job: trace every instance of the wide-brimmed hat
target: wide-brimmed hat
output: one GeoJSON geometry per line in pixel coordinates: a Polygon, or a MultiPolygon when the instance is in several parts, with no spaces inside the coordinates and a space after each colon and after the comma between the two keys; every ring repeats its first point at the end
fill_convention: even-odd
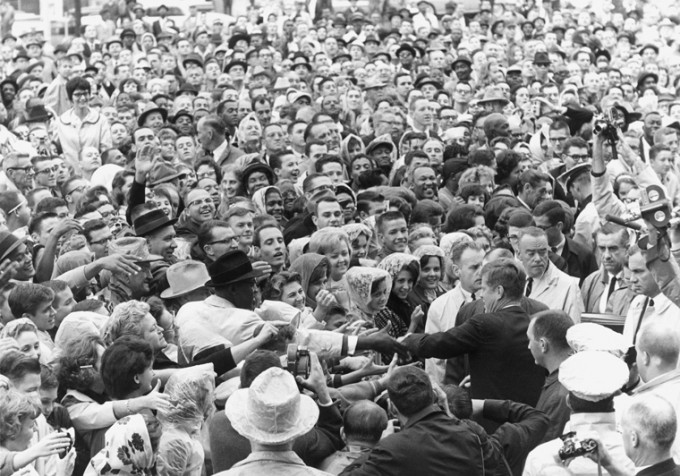
{"type": "Polygon", "coordinates": [[[557,180],[565,185],[565,190],[569,190],[574,181],[580,176],[585,173],[590,173],[592,166],[586,163],[582,163],[575,166],[570,169],[559,176],[557,180]]]}
{"type": "Polygon", "coordinates": [[[159,161],[152,167],[148,175],[147,182],[147,186],[152,187],[164,183],[169,182],[179,177],[183,174],[170,164],[163,161],[159,161]]]}
{"type": "Polygon", "coordinates": [[[410,52],[415,58],[417,55],[416,51],[413,47],[413,46],[407,43],[402,43],[396,51],[396,56],[398,57],[402,51],[406,51],[410,52]]]}
{"type": "Polygon", "coordinates": [[[226,402],[225,412],[233,428],[242,436],[257,443],[271,445],[279,445],[292,441],[311,430],[318,420],[319,410],[315,402],[309,397],[300,393],[293,375],[279,367],[273,367],[266,370],[253,380],[249,388],[236,390],[226,402]]]}
{"type": "Polygon", "coordinates": [[[272,79],[270,73],[263,67],[259,65],[257,65],[252,69],[250,77],[253,78],[260,76],[264,76],[271,80],[272,79]]]}
{"type": "Polygon", "coordinates": [[[456,64],[460,62],[465,63],[469,66],[473,65],[472,64],[472,60],[467,56],[462,55],[460,56],[459,56],[452,62],[451,67],[454,68],[456,64]]]}
{"type": "Polygon", "coordinates": [[[109,243],[109,254],[119,254],[133,257],[137,263],[148,263],[164,259],[159,256],[150,254],[149,251],[147,242],[145,238],[137,237],[125,237],[114,240],[109,243]]]}
{"type": "Polygon", "coordinates": [[[308,71],[312,71],[312,67],[307,58],[306,58],[302,56],[298,56],[293,59],[293,63],[291,67],[292,71],[293,70],[298,66],[304,66],[308,71]]]}
{"type": "Polygon", "coordinates": [[[133,227],[136,235],[139,237],[143,237],[150,233],[163,227],[174,225],[178,220],[169,218],[165,212],[159,209],[155,209],[137,217],[134,221],[133,227]]]}
{"type": "Polygon", "coordinates": [[[204,67],[204,62],[202,57],[197,53],[190,53],[184,60],[183,58],[182,64],[186,70],[188,64],[195,64],[202,68],[204,67]]]}
{"type": "Polygon", "coordinates": [[[53,115],[47,110],[43,104],[39,104],[28,108],[26,115],[26,123],[44,122],[48,120],[52,119],[53,115]]]}
{"type": "Polygon", "coordinates": [[[250,44],[251,38],[249,34],[245,33],[236,33],[229,38],[228,43],[229,48],[233,50],[238,42],[242,40],[244,40],[249,44],[250,44]]]}
{"type": "Polygon", "coordinates": [[[366,150],[366,155],[370,155],[376,148],[384,145],[389,147],[392,152],[395,148],[395,144],[389,139],[387,134],[385,134],[376,138],[367,145],[366,150]]]}
{"type": "Polygon", "coordinates": [[[490,87],[486,89],[483,98],[478,101],[479,104],[483,104],[493,102],[501,102],[505,105],[509,104],[509,100],[503,95],[502,91],[498,88],[490,87]]]}
{"type": "Polygon", "coordinates": [[[248,64],[244,61],[235,59],[237,60],[235,60],[230,61],[224,68],[224,73],[229,73],[232,68],[236,66],[242,66],[244,70],[244,72],[246,72],[248,68],[248,64]]]}
{"type": "Polygon", "coordinates": [[[192,113],[185,109],[181,109],[183,110],[178,111],[175,115],[170,118],[170,123],[175,124],[179,118],[185,116],[185,117],[189,117],[192,121],[193,122],[194,117],[192,113]]]}
{"type": "Polygon", "coordinates": [[[208,267],[208,272],[211,279],[204,284],[209,287],[218,287],[262,276],[263,272],[260,270],[254,270],[248,256],[243,252],[239,250],[232,250],[219,257],[215,262],[211,263],[208,267]]]}
{"type": "Polygon", "coordinates": [[[256,172],[260,172],[264,173],[267,177],[271,185],[275,182],[275,175],[272,169],[267,165],[261,162],[254,162],[250,164],[242,171],[241,176],[244,183],[247,183],[249,176],[256,172]]]}
{"type": "Polygon", "coordinates": [[[206,265],[202,262],[191,260],[186,260],[174,264],[169,267],[166,272],[166,277],[170,287],[161,293],[160,297],[164,299],[171,299],[188,293],[196,290],[204,286],[210,279],[206,265]]]}
{"type": "Polygon", "coordinates": [[[415,79],[414,87],[419,90],[423,86],[428,84],[434,86],[437,90],[441,90],[443,88],[442,83],[436,80],[429,76],[425,75],[415,79]]]}
{"type": "Polygon", "coordinates": [[[382,88],[386,86],[387,85],[378,78],[373,76],[371,76],[366,79],[363,89],[366,90],[374,89],[378,88],[382,88]]]}
{"type": "Polygon", "coordinates": [[[542,64],[551,64],[551,62],[549,56],[547,52],[539,51],[534,54],[533,64],[539,65],[542,64]]]}
{"type": "Polygon", "coordinates": [[[651,78],[653,78],[655,83],[658,83],[659,79],[659,77],[656,73],[650,72],[643,72],[638,78],[637,83],[637,87],[638,89],[642,88],[643,85],[646,79],[651,78]]]}
{"type": "Polygon", "coordinates": [[[162,117],[164,122],[167,120],[168,114],[167,110],[163,108],[155,107],[155,105],[147,109],[142,112],[138,118],[137,122],[139,127],[143,127],[143,125],[148,116],[153,113],[160,113],[162,117]]]}

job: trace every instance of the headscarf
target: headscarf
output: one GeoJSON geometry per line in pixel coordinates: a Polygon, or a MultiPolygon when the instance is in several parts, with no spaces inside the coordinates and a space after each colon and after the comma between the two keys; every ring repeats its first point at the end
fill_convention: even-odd
{"type": "Polygon", "coordinates": [[[154,455],[148,430],[144,417],[140,414],[134,414],[118,420],[105,434],[105,447],[96,455],[91,460],[83,476],[106,476],[110,475],[125,476],[151,475],[155,473],[154,466],[154,455]]]}
{"type": "Polygon", "coordinates": [[[29,331],[38,334],[38,330],[34,323],[30,319],[26,318],[20,318],[12,321],[8,322],[5,326],[0,332],[0,338],[11,338],[16,339],[18,336],[17,328],[26,326],[29,329],[24,329],[23,332],[29,331]]]}
{"type": "MultiPolygon", "coordinates": [[[[418,272],[419,274],[420,267],[418,258],[412,255],[404,253],[392,253],[384,258],[378,263],[377,267],[388,272],[393,282],[395,281],[399,273],[408,265],[413,262],[415,262],[418,268],[418,272]]],[[[413,277],[414,281],[417,281],[418,276],[417,275],[413,277]]]]}
{"type": "Polygon", "coordinates": [[[54,340],[55,344],[55,349],[63,349],[67,347],[68,342],[76,338],[89,334],[100,335],[101,330],[107,321],[108,317],[99,313],[88,311],[77,311],[69,314],[65,317],[59,326],[54,340]]]}
{"type": "Polygon", "coordinates": [[[447,234],[446,234],[441,237],[439,247],[443,252],[446,257],[450,257],[451,253],[453,247],[460,242],[467,241],[473,241],[471,237],[467,234],[462,232],[452,232],[447,234]]]}
{"type": "Polygon", "coordinates": [[[371,229],[366,225],[362,223],[350,223],[342,226],[341,229],[347,234],[349,238],[351,243],[353,242],[363,234],[370,241],[373,235],[371,229]]]}
{"type": "Polygon", "coordinates": [[[413,252],[413,256],[419,260],[423,257],[427,256],[432,257],[439,257],[442,262],[442,266],[445,256],[443,250],[439,246],[429,245],[423,245],[413,252]]]}
{"type": "Polygon", "coordinates": [[[316,269],[325,262],[328,272],[330,272],[330,266],[327,258],[326,257],[316,253],[306,253],[294,261],[288,271],[297,273],[301,276],[303,289],[306,295],[306,306],[316,309],[315,296],[310,296],[309,289],[310,280],[316,269]]]}
{"type": "Polygon", "coordinates": [[[257,124],[259,130],[258,135],[261,136],[262,134],[262,128],[258,119],[255,113],[251,112],[244,117],[240,122],[237,129],[236,134],[240,145],[248,142],[247,135],[246,128],[250,123],[257,124]]]}
{"type": "Polygon", "coordinates": [[[92,186],[104,186],[108,192],[112,192],[112,183],[115,176],[119,171],[125,170],[124,168],[118,165],[114,164],[104,164],[93,172],[90,182],[92,186]]]}
{"type": "Polygon", "coordinates": [[[198,432],[203,424],[214,412],[214,406],[213,395],[215,390],[214,379],[214,372],[206,368],[198,371],[194,368],[175,371],[165,385],[164,393],[170,397],[170,406],[165,410],[159,412],[159,419],[164,426],[188,426],[198,432]]]}
{"type": "Polygon", "coordinates": [[[373,283],[380,279],[386,279],[387,288],[391,290],[392,286],[392,279],[389,273],[383,269],[357,266],[350,268],[344,276],[348,284],[351,302],[355,303],[360,310],[368,314],[372,314],[368,309],[368,305],[371,300],[371,291],[373,283]]]}
{"type": "Polygon", "coordinates": [[[301,238],[293,239],[288,245],[288,249],[289,259],[291,263],[295,261],[304,254],[306,248],[311,240],[311,236],[307,236],[301,238]]]}
{"type": "Polygon", "coordinates": [[[341,145],[341,157],[348,166],[350,164],[349,145],[350,140],[356,140],[360,145],[361,149],[360,154],[366,154],[366,148],[363,142],[359,136],[354,134],[350,134],[342,140],[341,145]]]}
{"type": "Polygon", "coordinates": [[[267,214],[265,202],[266,202],[266,196],[267,192],[273,189],[281,195],[280,190],[275,186],[267,186],[257,190],[253,195],[251,199],[254,205],[255,209],[258,214],[267,214]]]}

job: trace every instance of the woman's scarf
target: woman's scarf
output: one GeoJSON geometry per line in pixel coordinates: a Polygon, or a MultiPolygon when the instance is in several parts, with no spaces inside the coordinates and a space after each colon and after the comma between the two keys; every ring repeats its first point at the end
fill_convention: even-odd
{"type": "Polygon", "coordinates": [[[328,271],[330,268],[328,261],[326,257],[316,253],[306,253],[295,260],[290,267],[290,271],[297,273],[301,276],[303,289],[306,295],[306,306],[316,309],[316,303],[315,296],[310,296],[309,289],[310,280],[317,268],[325,262],[328,271]]]}
{"type": "Polygon", "coordinates": [[[353,140],[358,141],[361,148],[360,153],[365,155],[366,151],[365,145],[359,136],[354,134],[350,134],[342,140],[341,145],[341,157],[348,166],[350,163],[349,146],[349,142],[353,140]]]}
{"type": "Polygon", "coordinates": [[[120,476],[147,475],[151,476],[155,473],[154,466],[155,459],[146,423],[143,416],[138,413],[118,420],[105,434],[105,447],[96,455],[92,459],[83,476],[102,476],[115,475],[120,476]]]}
{"type": "Polygon", "coordinates": [[[364,267],[351,267],[344,276],[348,284],[351,302],[355,304],[361,311],[367,314],[373,314],[368,308],[371,299],[371,292],[373,283],[380,279],[386,279],[387,288],[391,290],[392,286],[392,279],[389,273],[383,269],[364,267]]]}
{"type": "MultiPolygon", "coordinates": [[[[387,256],[378,263],[377,267],[386,271],[389,273],[393,283],[396,281],[397,277],[401,271],[412,263],[416,264],[417,273],[413,278],[414,283],[417,282],[420,266],[419,260],[415,257],[411,255],[403,253],[394,253],[387,256]]],[[[394,293],[390,292],[387,307],[399,317],[406,325],[410,324],[411,315],[413,311],[413,307],[408,301],[398,298],[394,293]]]]}
{"type": "Polygon", "coordinates": [[[276,186],[266,186],[256,191],[253,195],[251,199],[254,205],[255,209],[258,214],[267,214],[266,207],[266,193],[272,189],[274,189],[280,196],[281,194],[279,190],[276,186]]]}

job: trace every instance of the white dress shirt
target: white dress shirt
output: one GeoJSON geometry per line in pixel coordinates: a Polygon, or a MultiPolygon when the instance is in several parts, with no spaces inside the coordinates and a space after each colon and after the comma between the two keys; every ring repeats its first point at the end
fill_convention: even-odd
{"type": "Polygon", "coordinates": [[[644,316],[643,321],[657,316],[676,319],[680,326],[680,309],[662,293],[649,300],[648,296],[642,295],[636,296],[631,303],[626,318],[623,331],[623,336],[628,344],[633,345],[637,331],[639,330],[641,316],[644,309],[644,316]]]}

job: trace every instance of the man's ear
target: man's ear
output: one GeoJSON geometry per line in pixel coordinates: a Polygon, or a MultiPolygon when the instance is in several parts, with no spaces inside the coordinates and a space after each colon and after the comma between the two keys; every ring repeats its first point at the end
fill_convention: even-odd
{"type": "Polygon", "coordinates": [[[544,338],[540,338],[542,339],[539,339],[539,343],[541,350],[544,354],[548,352],[549,350],[550,344],[548,340],[544,338]]]}
{"type": "Polygon", "coordinates": [[[459,278],[460,278],[460,270],[459,266],[453,263],[452,264],[452,271],[454,275],[455,276],[459,278]]]}
{"type": "Polygon", "coordinates": [[[275,175],[280,178],[281,170],[283,169],[279,168],[274,168],[273,170],[275,175]]]}
{"type": "Polygon", "coordinates": [[[318,217],[314,214],[312,214],[312,220],[315,226],[319,226],[317,225],[318,219],[318,217]]]}

